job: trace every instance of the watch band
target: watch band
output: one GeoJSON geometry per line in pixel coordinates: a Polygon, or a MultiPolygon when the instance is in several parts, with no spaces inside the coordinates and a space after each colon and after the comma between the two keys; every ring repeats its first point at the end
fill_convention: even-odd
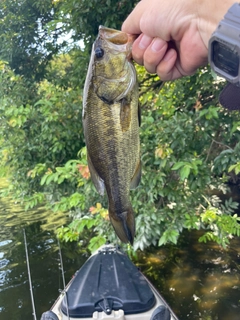
{"type": "Polygon", "coordinates": [[[231,21],[234,25],[236,22],[237,26],[240,26],[240,3],[234,3],[229,9],[226,14],[225,13],[224,19],[228,20],[229,22],[231,21]]]}

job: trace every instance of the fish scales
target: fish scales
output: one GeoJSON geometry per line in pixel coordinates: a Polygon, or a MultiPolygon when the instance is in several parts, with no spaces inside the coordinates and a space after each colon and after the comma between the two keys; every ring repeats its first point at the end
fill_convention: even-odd
{"type": "MultiPolygon", "coordinates": [[[[117,206],[119,202],[123,202],[123,206],[128,204],[128,195],[125,190],[125,188],[129,192],[131,181],[136,169],[136,165],[139,161],[139,149],[136,150],[136,155],[130,153],[129,150],[135,145],[138,140],[139,133],[138,130],[138,123],[130,130],[123,132],[120,125],[120,121],[116,121],[119,116],[120,103],[115,103],[110,106],[99,100],[97,109],[90,108],[88,115],[89,119],[89,131],[92,133],[87,137],[88,153],[91,159],[95,159],[94,163],[95,163],[94,167],[101,179],[105,180],[105,186],[108,192],[112,197],[108,200],[113,200],[113,204],[117,206]],[[105,175],[110,179],[104,179],[105,175]],[[96,118],[99,120],[96,122],[96,118]]],[[[138,116],[137,111],[131,115],[137,122],[138,116]]],[[[95,94],[92,94],[92,99],[95,99],[95,94]]],[[[92,104],[90,99],[89,103],[92,104]]]]}
{"type": "Polygon", "coordinates": [[[97,190],[101,195],[106,188],[109,205],[109,214],[110,220],[117,234],[122,241],[133,243],[135,228],[134,215],[129,196],[130,188],[134,188],[139,184],[141,174],[140,155],[139,128],[138,93],[138,86],[136,80],[135,70],[129,58],[129,54],[131,47],[125,33],[100,26],[99,35],[93,46],[91,58],[84,90],[83,120],[83,124],[88,156],[88,163],[92,179],[97,190]],[[122,44],[119,36],[118,43],[114,43],[115,39],[114,34],[123,36],[122,44]],[[108,38],[109,32],[112,37],[108,38]]]}

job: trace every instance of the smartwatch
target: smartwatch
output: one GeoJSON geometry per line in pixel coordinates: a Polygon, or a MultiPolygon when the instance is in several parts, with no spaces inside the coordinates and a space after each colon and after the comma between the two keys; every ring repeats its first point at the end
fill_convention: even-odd
{"type": "Polygon", "coordinates": [[[221,20],[217,28],[210,38],[209,43],[209,52],[208,57],[210,65],[213,71],[218,75],[224,78],[229,82],[236,86],[240,87],[240,3],[233,4],[225,15],[223,20],[221,20]]]}

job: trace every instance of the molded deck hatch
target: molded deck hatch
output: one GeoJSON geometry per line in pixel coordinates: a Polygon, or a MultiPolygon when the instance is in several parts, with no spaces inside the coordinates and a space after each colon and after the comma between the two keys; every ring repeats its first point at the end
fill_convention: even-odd
{"type": "Polygon", "coordinates": [[[67,306],[69,311],[69,316],[74,318],[91,317],[94,311],[103,311],[103,306],[107,304],[114,310],[123,309],[126,314],[133,314],[147,311],[153,307],[155,303],[155,297],[144,277],[138,269],[129,259],[126,255],[119,251],[111,249],[112,250],[104,250],[89,258],[80,270],[76,274],[67,292],[68,303],[66,303],[66,294],[62,302],[61,308],[63,313],[67,316],[67,306]]]}

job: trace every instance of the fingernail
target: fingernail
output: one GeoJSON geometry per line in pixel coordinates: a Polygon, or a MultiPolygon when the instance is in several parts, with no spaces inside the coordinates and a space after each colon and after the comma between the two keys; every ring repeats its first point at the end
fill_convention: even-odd
{"type": "Polygon", "coordinates": [[[154,40],[152,44],[151,49],[153,52],[157,52],[161,51],[164,45],[165,44],[167,43],[162,40],[157,38],[155,39],[154,40]]]}
{"type": "Polygon", "coordinates": [[[143,50],[147,48],[150,44],[152,40],[152,38],[148,36],[143,34],[139,43],[139,48],[143,50]]]}

